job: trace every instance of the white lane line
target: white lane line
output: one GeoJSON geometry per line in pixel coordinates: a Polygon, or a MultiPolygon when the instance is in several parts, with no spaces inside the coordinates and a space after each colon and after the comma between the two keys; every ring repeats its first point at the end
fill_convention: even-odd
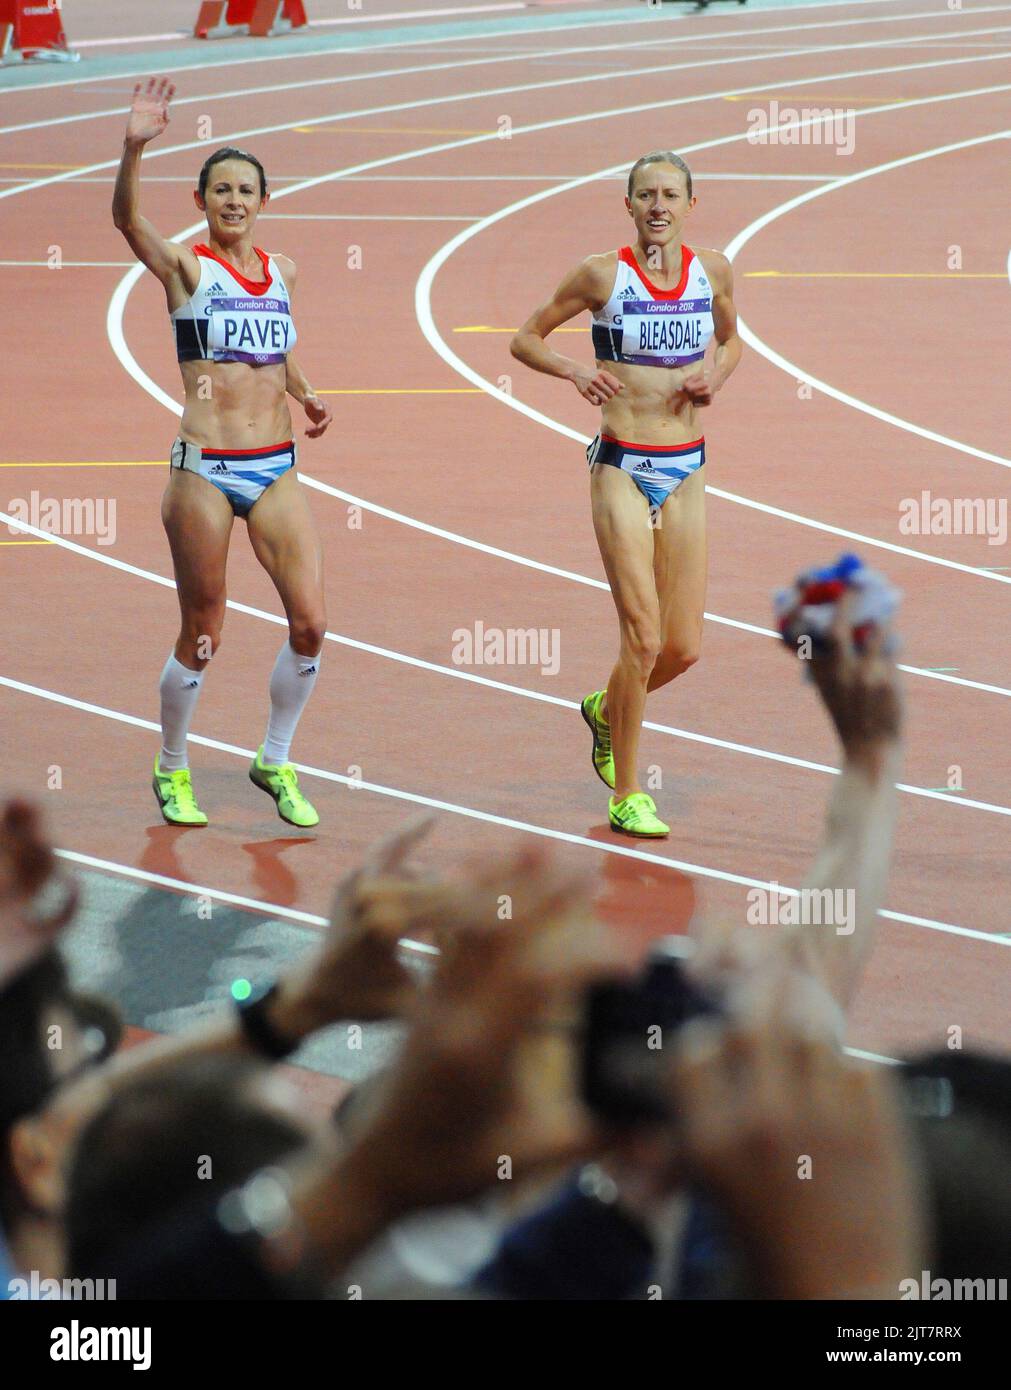
{"type": "MultiPolygon", "coordinates": [[[[789,896],[799,896],[800,890],[763,880],[653,854],[649,852],[570,833],[376,783],[368,782],[309,765],[293,763],[299,773],[349,787],[355,795],[364,791],[541,837],[676,869],[685,873],[745,887],[778,891],[789,896]]],[[[160,732],[160,726],[151,721],[0,675],[0,685],[31,696],[152,732],[160,732]]],[[[944,933],[1007,947],[1011,945],[1011,938],[915,915],[882,910],[877,914],[887,919],[944,933]]],[[[254,755],[252,750],[191,733],[187,736],[190,742],[248,760],[254,755]]]]}
{"type": "MultiPolygon", "coordinates": [[[[246,898],[219,890],[175,879],[79,852],[57,848],[54,852],[60,858],[75,864],[177,891],[184,895],[204,896],[271,917],[286,918],[297,922],[324,928],[330,924],[326,918],[261,901],[246,898]]],[[[398,945],[403,949],[437,958],[441,953],[437,947],[408,938],[399,938],[398,945]]],[[[898,1059],[846,1046],[845,1051],[856,1058],[894,1065],[901,1065],[898,1059]]]]}
{"type": "MultiPolygon", "coordinates": [[[[205,105],[209,101],[247,99],[251,96],[305,90],[318,86],[336,86],[351,82],[375,81],[443,71],[526,61],[527,51],[504,53],[489,49],[495,56],[395,68],[235,89],[189,96],[178,96],[172,101],[174,110],[193,104],[205,105]]],[[[126,105],[0,127],[0,135],[89,120],[122,117],[127,109],[126,105]]],[[[580,46],[543,51],[539,56],[545,58],[575,54],[599,54],[657,47],[655,36],[647,40],[580,46]]],[[[802,25],[785,25],[767,29],[762,32],[798,34],[816,30],[852,27],[855,21],[845,20],[802,25]]],[[[937,11],[920,11],[906,16],[884,16],[861,21],[861,25],[902,22],[917,19],[937,19],[937,11]]],[[[712,43],[714,35],[685,35],[678,38],[679,49],[687,43],[712,43]]],[[[1011,6],[1001,5],[973,8],[972,15],[995,12],[1007,13],[1011,6]]],[[[882,41],[894,46],[923,41],[918,36],[914,38],[882,41]]],[[[1001,28],[964,31],[972,34],[1005,32],[1001,28]]],[[[741,29],[722,35],[728,37],[749,34],[751,30],[741,29]]]]}
{"type": "MultiPolygon", "coordinates": [[[[388,519],[442,539],[529,568],[610,593],[606,582],[536,560],[478,541],[419,520],[346,492],[300,473],[301,480],[306,486],[388,519]]],[[[1011,698],[1011,689],[900,663],[899,669],[908,674],[954,684],[1011,698]]],[[[705,621],[781,641],[779,633],[752,623],[704,612],[705,621]]]]}
{"type": "MultiPolygon", "coordinates": [[[[144,267],[137,263],[117,288],[110,303],[107,318],[107,330],[115,352],[130,375],[150,394],[174,413],[181,414],[181,407],[144,373],[135,360],[126,343],[122,327],[122,321],[126,300],[134,285],[144,272],[144,267]]],[[[607,588],[599,581],[593,581],[580,576],[532,561],[527,561],[520,557],[482,545],[434,528],[425,527],[423,523],[418,523],[399,514],[375,507],[361,499],[354,498],[349,495],[311,478],[303,474],[303,480],[306,484],[345,500],[409,524],[415,525],[420,529],[426,529],[431,530],[433,534],[440,534],[444,537],[460,543],[468,544],[477,549],[482,549],[513,561],[541,569],[542,571],[556,573],[579,582],[589,583],[596,587],[607,588]]],[[[333,174],[320,177],[322,178],[310,179],[281,190],[274,195],[274,201],[287,194],[299,191],[307,187],[331,178],[337,178],[350,171],[337,171],[333,174]]],[[[722,618],[715,615],[706,614],[708,620],[752,631],[764,635],[769,635],[768,630],[759,628],[733,620],[722,618]]],[[[373,162],[372,166],[407,160],[417,157],[415,153],[408,152],[404,155],[389,157],[383,160],[373,162]]],[[[527,413],[550,424],[552,428],[558,428],[564,433],[573,433],[560,426],[526,407],[517,404],[517,408],[521,408],[527,413]]],[[[202,223],[196,223],[177,235],[176,240],[180,240],[202,228],[202,223]]],[[[1002,693],[999,687],[987,686],[983,683],[972,682],[972,687],[991,690],[997,693],[1002,693]]],[[[587,182],[600,176],[595,174],[569,183],[564,188],[574,186],[580,182],[587,182]]],[[[475,378],[480,386],[491,394],[497,394],[494,389],[480,378],[475,378]]],[[[479,141],[490,137],[472,137],[466,140],[450,143],[456,145],[473,143],[475,139],[479,141]]],[[[526,129],[536,129],[547,128],[556,123],[548,122],[526,129]]],[[[735,500],[744,500],[737,498],[735,494],[726,494],[721,491],[717,495],[735,500]]],[[[947,677],[951,683],[964,684],[963,679],[955,677],[947,677]]],[[[925,66],[930,67],[939,66],[935,62],[923,65],[911,65],[915,67],[925,66]]],[[[765,510],[764,504],[750,504],[761,510],[765,510]]],[[[864,539],[851,533],[845,533],[849,538],[864,539]]],[[[553,190],[537,196],[541,197],[550,195],[553,190]]],[[[455,361],[461,365],[457,369],[464,366],[459,358],[455,361]]],[[[915,668],[902,668],[918,673],[915,668]]],[[[505,213],[495,214],[495,220],[505,213]]],[[[841,74],[842,78],[855,74],[841,74]]],[[[576,438],[582,438],[585,443],[585,437],[575,435],[576,438]]],[[[678,99],[674,104],[686,99],[678,99]]],[[[580,119],[592,119],[592,117],[585,117],[580,119]]],[[[724,143],[724,141],[717,141],[712,143],[724,143]]],[[[717,93],[718,97],[726,93],[717,93]]],[[[451,249],[454,243],[449,243],[451,249]]],[[[790,519],[795,519],[792,513],[790,519]]],[[[431,262],[426,271],[432,266],[431,262]]],[[[485,225],[490,225],[486,220],[485,225]]],[[[917,554],[920,552],[911,552],[917,554]]]]}
{"type": "MultiPolygon", "coordinates": [[[[246,898],[223,891],[175,879],[79,852],[58,848],[54,852],[58,857],[74,864],[152,884],[188,895],[203,896],[271,917],[281,917],[301,923],[325,928],[330,924],[326,918],[261,901],[246,898]]],[[[437,958],[441,953],[437,947],[408,938],[399,938],[398,944],[402,949],[437,958]]],[[[897,1059],[847,1046],[844,1051],[855,1058],[893,1065],[902,1065],[897,1059]]]]}
{"type": "MultiPolygon", "coordinates": [[[[994,581],[1011,583],[1011,576],[980,570],[922,552],[799,516],[721,489],[708,488],[715,496],[822,531],[943,566],[978,575],[994,581]]],[[[120,283],[111,299],[107,316],[107,332],[114,350],[127,371],[146,391],[176,414],[182,413],[180,406],[142,371],[126,344],[122,323],[126,300],[133,287],[145,270],[139,263],[120,283]]],[[[320,184],[338,179],[349,173],[355,173],[396,162],[408,162],[434,151],[485,142],[498,137],[493,134],[470,137],[444,145],[387,157],[366,164],[332,172],[280,190],[275,194],[275,200],[320,184]]],[[[471,378],[484,390],[534,418],[549,424],[551,428],[585,442],[586,438],[534,411],[500,392],[474,373],[471,378]]],[[[545,122],[518,128],[514,133],[526,133],[578,123],[610,116],[628,114],[630,108],[620,108],[616,111],[595,113],[545,122]]],[[[465,240],[470,235],[522,206],[597,177],[593,175],[557,189],[549,189],[485,219],[460,236],[465,240]]],[[[429,305],[428,314],[433,336],[429,340],[454,368],[466,375],[470,370],[441,340],[432,320],[429,305]]],[[[993,61],[989,57],[962,59],[950,63],[934,62],[870,70],[875,74],[916,69],[954,66],[966,62],[993,61]]],[[[907,103],[902,109],[912,105],[969,97],[983,93],[1007,90],[1005,86],[924,99],[920,102],[907,103]]],[[[708,148],[747,139],[748,131],[688,147],[692,149],[708,148]]],[[[685,97],[649,105],[648,110],[658,106],[673,106],[704,99],[713,99],[727,95],[725,91],[711,94],[706,98],[685,97]]],[[[839,80],[869,75],[867,70],[832,75],[824,80],[839,80]]],[[[201,230],[204,224],[198,221],[175,236],[178,241],[201,230]]],[[[431,271],[434,278],[433,261],[423,271],[416,290],[416,309],[426,275],[431,271]]],[[[432,259],[440,265],[439,256],[444,257],[462,241],[458,237],[432,259]]],[[[895,108],[887,105],[880,108],[869,108],[856,114],[863,116],[895,108]]],[[[738,92],[750,90],[763,90],[765,83],[750,89],[734,89],[738,92]]],[[[314,481],[305,476],[306,483],[315,485],[314,481]]],[[[426,330],[420,311],[419,319],[426,330]]],[[[319,485],[321,490],[326,490],[326,485],[319,485]]],[[[0,198],[8,195],[0,192],[0,198]]]]}
{"type": "MultiPolygon", "coordinates": [[[[773,364],[796,379],[805,381],[823,394],[887,424],[970,456],[1011,468],[1011,459],[960,442],[894,415],[828,384],[788,360],[769,346],[739,317],[738,322],[739,332],[746,343],[773,364]]],[[[745,245],[759,232],[786,214],[822,195],[842,189],[869,178],[940,156],[978,146],[997,140],[1011,138],[1011,129],[953,143],[899,158],[837,179],[800,194],[765,213],[739,232],[725,248],[725,253],[732,262],[745,245]]]]}
{"type": "MultiPolygon", "coordinates": [[[[544,82],[519,84],[439,96],[312,117],[292,118],[280,123],[233,132],[228,138],[235,141],[290,130],[294,126],[312,126],[456,103],[612,80],[617,74],[637,78],[645,75],[740,65],[753,66],[763,61],[762,55],[745,55],[730,59],[715,58],[699,62],[664,64],[649,68],[636,67],[619,74],[612,71],[544,82]]],[[[721,99],[725,96],[767,91],[768,82],[750,87],[736,87],[702,95],[618,108],[515,128],[513,134],[527,133],[665,108],[697,101],[721,99]]],[[[362,172],[386,165],[500,139],[498,130],[386,157],[298,184],[274,194],[274,198],[348,174],[362,172]]],[[[800,86],[816,80],[835,80],[999,60],[1008,54],[998,53],[877,69],[866,69],[824,78],[800,79],[800,86]]],[[[0,192],[0,199],[119,166],[116,158],[48,175],[0,192]]],[[[878,48],[877,42],[863,42],[828,46],[804,47],[785,52],[779,57],[795,57],[878,48]]],[[[206,149],[206,139],[145,150],[146,161],[197,148],[206,149]]],[[[747,131],[736,139],[747,139],[747,131]]]]}
{"type": "MultiPolygon", "coordinates": [[[[528,568],[602,591],[610,592],[606,582],[520,555],[421,521],[300,474],[301,481],[307,486],[374,514],[433,536],[528,568]]],[[[0,524],[8,523],[101,562],[120,567],[126,572],[173,587],[173,582],[153,573],[113,559],[105,554],[51,535],[0,513],[0,524]]],[[[899,670],[914,676],[935,680],[1011,698],[1011,689],[950,674],[900,663],[899,670]]],[[[781,642],[780,633],[751,623],[705,612],[706,621],[781,642]]],[[[334,634],[328,634],[332,640],[355,645],[362,649],[413,663],[415,659],[334,634]]],[[[455,676],[512,690],[520,688],[489,681],[485,678],[463,676],[456,670],[435,667],[455,676]]],[[[229,601],[229,605],[240,611],[282,622],[280,618],[229,601]]],[[[664,731],[664,727],[647,722],[644,726],[664,731]]],[[[538,695],[532,697],[550,700],[555,697],[538,695]]]]}
{"type": "MultiPolygon", "coordinates": [[[[436,325],[431,307],[432,284],[440,268],[456,250],[484,230],[516,212],[620,170],[625,166],[614,166],[515,201],[459,233],[430,259],[416,284],[415,305],[419,325],[433,348],[456,372],[494,398],[552,430],[586,445],[590,438],[562,424],[494,386],[475,371],[447,345],[436,325]]],[[[719,498],[851,540],[996,582],[1011,583],[1011,576],[995,573],[808,518],[707,485],[706,490],[719,498]]],[[[890,111],[904,112],[915,107],[971,98],[1009,89],[1004,85],[922,98],[895,105],[864,108],[853,113],[855,119],[890,111]]],[[[748,139],[750,132],[682,147],[682,153],[748,139]]],[[[943,147],[944,151],[966,147],[1001,137],[988,136],[943,147]]],[[[850,73],[823,77],[822,82],[836,81],[855,75],[850,73]]],[[[945,440],[949,447],[972,453],[977,452],[956,442],[945,440]]],[[[813,118],[799,125],[814,124],[813,118]]]]}
{"type": "MultiPolygon", "coordinates": [[[[498,680],[456,667],[445,666],[377,645],[360,641],[328,630],[324,638],[339,645],[432,673],[571,710],[579,709],[578,702],[498,680]]],[[[830,775],[838,775],[838,769],[832,766],[651,721],[644,721],[644,727],[669,736],[730,752],[830,775]]],[[[0,512],[0,524],[6,523],[83,556],[167,588],[177,587],[172,580],[41,530],[0,512]]],[[[1011,815],[1011,808],[912,784],[898,783],[897,788],[904,793],[998,815],[1011,815]]],[[[228,598],[226,608],[281,626],[286,626],[286,618],[228,598]]]]}
{"type": "Polygon", "coordinates": [[[176,30],[163,33],[131,36],[90,39],[74,39],[70,46],[73,50],[91,48],[172,41],[186,41],[194,36],[191,30],[176,30]]]}
{"type": "MultiPolygon", "coordinates": [[[[216,53],[209,56],[209,63],[185,64],[178,67],[160,69],[164,73],[197,70],[210,65],[219,68],[337,55],[355,58],[364,53],[411,48],[426,51],[415,39],[408,38],[357,46],[349,49],[338,48],[318,50],[272,52],[256,56],[246,56],[229,59],[216,53]]],[[[654,8],[651,13],[635,18],[591,20],[581,23],[580,29],[630,28],[639,25],[678,21],[683,17],[673,13],[664,14],[654,8]]],[[[899,0],[811,0],[806,4],[763,7],[761,14],[796,10],[843,7],[850,10],[854,5],[895,3],[899,0]]],[[[72,84],[76,88],[88,83],[109,82],[151,75],[147,67],[133,72],[119,72],[102,77],[82,77],[72,84]]],[[[932,12],[919,12],[911,16],[901,15],[842,21],[831,27],[854,27],[883,22],[902,22],[905,18],[927,17],[932,12]]],[[[69,85],[58,80],[0,89],[0,95],[7,91],[38,90],[69,85]]],[[[525,32],[539,34],[573,34],[573,27],[564,23],[525,32]]],[[[517,31],[513,28],[482,32],[481,38],[515,38],[517,31]]],[[[467,43],[470,35],[441,36],[437,42],[441,46],[467,43]]],[[[974,7],[973,14],[1007,10],[1007,6],[974,7]]],[[[774,31],[750,28],[730,33],[749,34],[774,31]]],[[[536,56],[539,50],[527,49],[520,56],[536,56]]],[[[671,34],[670,41],[682,41],[683,34],[671,34]]],[[[425,46],[435,48],[436,41],[425,39],[425,46]]],[[[790,30],[823,26],[789,26],[790,30]]],[[[624,43],[615,47],[631,46],[624,43]]]]}
{"type": "MultiPolygon", "coordinates": [[[[234,906],[255,911],[271,917],[280,917],[301,923],[326,928],[329,924],[326,918],[263,901],[248,898],[211,887],[173,878],[75,851],[57,848],[54,852],[58,857],[75,864],[96,869],[176,891],[187,896],[207,897],[234,906]]],[[[398,945],[403,949],[426,955],[439,955],[438,948],[409,938],[399,938],[398,945]]]]}

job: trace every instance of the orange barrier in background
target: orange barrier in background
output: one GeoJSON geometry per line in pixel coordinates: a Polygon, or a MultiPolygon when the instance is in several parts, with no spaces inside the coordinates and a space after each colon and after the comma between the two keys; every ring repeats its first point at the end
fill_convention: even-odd
{"type": "Polygon", "coordinates": [[[308,22],[303,0],[226,0],[202,0],[193,34],[199,38],[217,37],[237,33],[244,29],[252,36],[267,36],[306,26],[308,22]]]}

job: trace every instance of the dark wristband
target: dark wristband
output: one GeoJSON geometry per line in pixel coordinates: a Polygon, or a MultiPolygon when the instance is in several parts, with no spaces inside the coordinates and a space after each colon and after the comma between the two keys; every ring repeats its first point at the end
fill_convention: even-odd
{"type": "Polygon", "coordinates": [[[281,1060],[297,1050],[299,1043],[288,1039],[279,1034],[270,1021],[267,1010],[271,1001],[276,995],[278,987],[276,983],[260,996],[236,1003],[240,1025],[248,1041],[258,1053],[272,1060],[281,1060]]]}

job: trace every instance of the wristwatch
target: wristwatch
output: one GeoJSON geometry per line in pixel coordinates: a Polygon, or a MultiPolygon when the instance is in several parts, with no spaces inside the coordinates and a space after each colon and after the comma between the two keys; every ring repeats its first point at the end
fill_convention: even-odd
{"type": "Polygon", "coordinates": [[[297,1050],[299,1043],[282,1036],[275,1028],[270,1019],[268,1011],[271,1001],[277,996],[278,986],[276,982],[260,995],[241,1001],[237,1001],[237,1011],[240,1024],[248,1041],[258,1053],[273,1061],[281,1060],[297,1050]]]}

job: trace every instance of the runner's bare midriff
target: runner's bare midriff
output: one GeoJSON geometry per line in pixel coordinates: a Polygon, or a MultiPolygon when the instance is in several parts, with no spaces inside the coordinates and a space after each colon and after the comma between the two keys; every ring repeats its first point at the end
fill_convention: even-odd
{"type": "Polygon", "coordinates": [[[702,361],[675,368],[644,366],[598,360],[596,366],[623,382],[623,390],[603,404],[601,415],[601,432],[629,443],[656,446],[676,445],[693,441],[701,437],[703,432],[699,409],[687,400],[680,388],[683,381],[702,370],[702,361]]]}
{"type": "Polygon", "coordinates": [[[286,369],[283,363],[257,367],[244,363],[217,363],[206,359],[180,363],[186,391],[186,402],[179,433],[183,439],[206,448],[234,450],[263,448],[292,439],[292,422],[286,396],[286,369]]]}

